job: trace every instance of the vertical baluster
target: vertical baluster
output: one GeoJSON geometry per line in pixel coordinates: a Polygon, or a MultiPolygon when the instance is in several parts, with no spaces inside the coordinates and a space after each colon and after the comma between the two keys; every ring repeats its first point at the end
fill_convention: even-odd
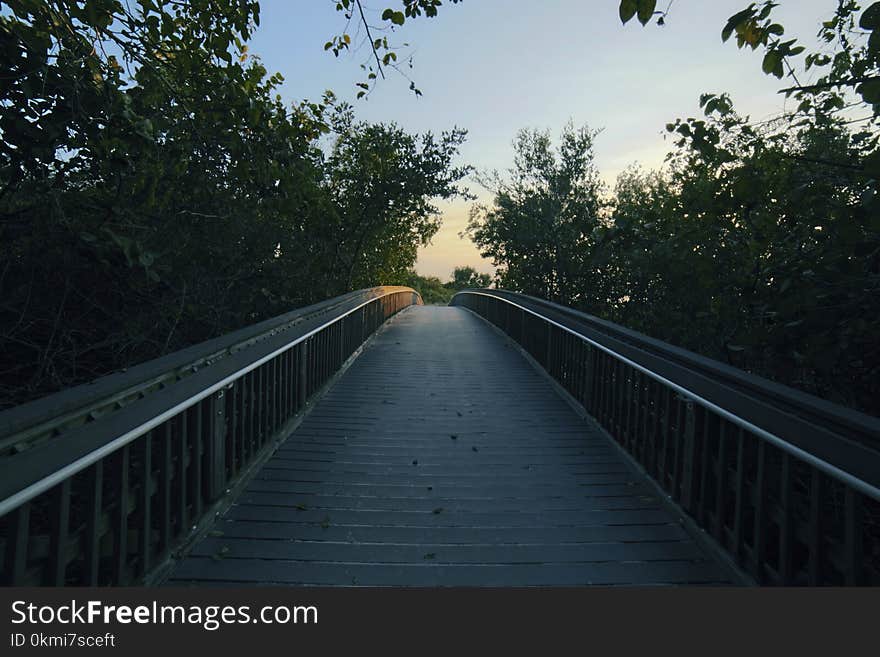
{"type": "Polygon", "coordinates": [[[752,571],[759,583],[765,580],[763,568],[766,538],[765,530],[766,496],[766,453],[767,449],[765,440],[758,440],[758,446],[756,478],[753,488],[754,502],[754,522],[752,556],[752,571]]]}
{"type": "Polygon", "coordinates": [[[276,432],[281,423],[281,373],[279,357],[276,357],[271,360],[272,368],[273,391],[272,398],[272,403],[273,407],[272,414],[272,435],[276,432]]]}
{"type": "Polygon", "coordinates": [[[745,456],[745,440],[743,428],[739,428],[737,436],[737,459],[736,480],[735,503],[733,534],[733,541],[732,552],[738,561],[741,553],[743,521],[745,500],[745,484],[746,478],[745,469],[746,465],[745,456]]]}
{"type": "Polygon", "coordinates": [[[657,411],[657,402],[655,392],[658,388],[654,380],[649,377],[645,377],[645,407],[643,415],[643,437],[645,444],[643,455],[643,463],[647,471],[652,477],[656,478],[657,474],[656,469],[656,428],[658,425],[656,413],[657,411]]]}
{"type": "Polygon", "coordinates": [[[305,405],[308,395],[307,387],[308,383],[308,340],[304,340],[300,343],[299,352],[299,373],[297,383],[299,399],[298,404],[299,410],[302,410],[305,405]]]}
{"type": "Polygon", "coordinates": [[[52,515],[51,524],[48,578],[48,585],[53,586],[64,586],[66,577],[68,540],[70,513],[71,478],[67,478],[52,491],[52,515]]]}
{"type": "Polygon", "coordinates": [[[345,346],[345,337],[346,319],[344,318],[338,322],[338,332],[339,336],[338,340],[338,356],[336,364],[336,368],[337,370],[341,368],[346,359],[345,346]]]}
{"type": "Polygon", "coordinates": [[[253,370],[247,374],[248,380],[247,385],[248,407],[247,424],[248,428],[244,452],[246,461],[253,458],[254,446],[258,429],[258,406],[257,395],[258,391],[256,381],[257,370],[253,370]]]}
{"type": "Polygon", "coordinates": [[[14,510],[7,516],[9,520],[4,561],[5,583],[9,586],[20,586],[24,584],[27,566],[30,528],[31,502],[25,502],[14,510]]]}
{"type": "Polygon", "coordinates": [[[692,400],[688,399],[679,404],[679,408],[683,408],[683,427],[678,428],[682,435],[679,441],[682,445],[681,474],[681,494],[682,506],[694,515],[694,492],[696,449],[696,414],[695,405],[692,400]]]}
{"type": "Polygon", "coordinates": [[[293,349],[288,349],[285,353],[284,383],[286,416],[285,420],[289,420],[295,413],[294,389],[293,384],[294,360],[294,353],[293,349]]]}
{"type": "Polygon", "coordinates": [[[89,586],[97,586],[99,582],[100,554],[101,522],[103,508],[103,460],[99,460],[90,467],[87,474],[88,486],[86,509],[84,564],[84,583],[89,586]]]}
{"type": "Polygon", "coordinates": [[[615,440],[619,440],[619,432],[617,426],[617,411],[619,391],[617,387],[619,383],[619,378],[617,374],[618,361],[609,355],[608,382],[609,391],[608,428],[609,432],[615,440]]]}
{"type": "Polygon", "coordinates": [[[298,347],[293,347],[288,351],[289,356],[288,386],[290,415],[293,416],[298,412],[297,401],[297,383],[298,361],[298,347]]]}
{"type": "Polygon", "coordinates": [[[194,424],[194,430],[192,434],[192,464],[193,468],[192,487],[193,516],[196,520],[202,514],[205,489],[203,471],[204,436],[205,428],[204,415],[211,406],[204,402],[198,402],[194,408],[190,409],[190,415],[194,424]]]}
{"type": "Polygon", "coordinates": [[[586,361],[584,387],[584,406],[590,415],[596,417],[597,411],[595,389],[595,380],[597,373],[597,350],[591,345],[585,342],[584,347],[586,350],[586,361]]]}
{"type": "Polygon", "coordinates": [[[124,585],[128,580],[128,529],[129,495],[130,448],[128,443],[119,449],[118,454],[119,463],[117,469],[119,477],[117,495],[117,505],[114,520],[114,585],[124,585]]]}
{"type": "Polygon", "coordinates": [[[177,481],[178,511],[179,517],[177,525],[177,536],[185,536],[189,527],[188,506],[188,459],[188,414],[185,410],[177,418],[179,426],[178,455],[178,477],[177,481]]]}
{"type": "Polygon", "coordinates": [[[241,441],[241,437],[239,429],[239,423],[238,400],[239,394],[237,382],[233,382],[226,392],[228,421],[228,428],[226,444],[226,467],[228,468],[230,477],[234,477],[244,466],[244,459],[239,459],[238,446],[241,441]]]}
{"type": "Polygon", "coordinates": [[[719,434],[718,453],[715,472],[716,476],[715,521],[714,533],[716,540],[722,545],[726,542],[724,532],[726,525],[726,502],[728,491],[728,485],[727,481],[728,469],[726,461],[727,447],[727,421],[719,418],[719,434]]]}
{"type": "Polygon", "coordinates": [[[863,521],[863,508],[861,494],[847,486],[844,491],[845,539],[844,543],[845,549],[845,582],[847,586],[857,586],[863,582],[863,537],[862,533],[863,521]]]}
{"type": "Polygon", "coordinates": [[[553,375],[552,364],[552,348],[553,344],[552,335],[552,325],[548,323],[545,323],[546,327],[546,335],[545,339],[546,343],[546,354],[544,360],[544,366],[547,372],[553,375]]]}
{"type": "Polygon", "coordinates": [[[236,404],[236,410],[237,442],[236,447],[238,456],[239,468],[244,468],[249,462],[245,451],[246,447],[248,423],[247,406],[246,374],[234,381],[236,404]]]}
{"type": "Polygon", "coordinates": [[[631,433],[633,408],[634,402],[634,388],[633,381],[634,373],[632,369],[629,365],[621,364],[621,368],[624,373],[623,383],[625,387],[625,391],[623,396],[625,408],[622,410],[621,417],[622,430],[621,433],[622,443],[629,452],[633,454],[634,443],[631,433]]]}
{"type": "Polygon", "coordinates": [[[229,429],[227,417],[228,397],[225,390],[220,390],[208,398],[211,411],[210,435],[207,444],[206,465],[208,469],[206,474],[209,484],[208,498],[212,501],[219,499],[224,493],[228,478],[226,468],[227,459],[226,455],[227,435],[229,429]]]}
{"type": "Polygon", "coordinates": [[[577,344],[578,361],[577,382],[577,392],[575,397],[585,409],[587,405],[585,396],[588,366],[588,345],[583,341],[578,339],[577,344]]]}
{"type": "Polygon", "coordinates": [[[672,482],[671,495],[676,501],[680,501],[682,492],[681,488],[681,484],[684,456],[686,452],[684,443],[687,441],[686,431],[683,431],[682,409],[685,405],[677,393],[673,397],[675,408],[675,430],[672,437],[673,455],[672,482]]]}
{"type": "Polygon", "coordinates": [[[669,491],[669,466],[668,462],[670,423],[671,388],[663,386],[662,400],[660,409],[661,415],[661,441],[659,471],[659,476],[658,480],[664,490],[669,491]]]}
{"type": "Polygon", "coordinates": [[[809,519],[808,530],[808,581],[810,586],[819,586],[822,582],[822,560],[823,555],[822,522],[822,501],[824,485],[821,472],[813,468],[811,474],[809,519]]]}
{"type": "Polygon", "coordinates": [[[644,421],[643,396],[643,392],[644,380],[640,371],[634,369],[633,374],[635,385],[635,403],[633,411],[633,424],[632,428],[633,438],[633,454],[643,467],[645,463],[644,442],[645,438],[641,430],[644,421]]]}
{"type": "Polygon", "coordinates": [[[140,439],[141,447],[141,472],[140,476],[141,486],[139,503],[140,507],[139,549],[140,555],[140,574],[144,575],[148,572],[151,565],[152,531],[151,503],[152,493],[152,432],[148,432],[140,439]]]}
{"type": "Polygon", "coordinates": [[[709,456],[711,443],[711,414],[709,410],[701,407],[701,411],[703,416],[703,428],[702,437],[698,442],[700,457],[699,486],[699,496],[698,519],[703,527],[707,526],[709,513],[708,508],[708,478],[710,466],[709,456]]]}
{"type": "Polygon", "coordinates": [[[173,465],[172,456],[172,420],[167,420],[160,432],[160,444],[161,466],[159,470],[159,507],[160,511],[159,536],[159,554],[163,555],[170,549],[171,537],[172,508],[171,499],[172,469],[173,465]]]}
{"type": "Polygon", "coordinates": [[[781,456],[780,501],[779,556],[778,571],[781,585],[786,586],[792,583],[792,559],[793,555],[792,536],[792,518],[793,514],[792,503],[792,457],[786,452],[782,452],[781,456]]]}
{"type": "Polygon", "coordinates": [[[256,379],[255,403],[256,411],[256,429],[253,442],[251,455],[257,452],[262,442],[264,428],[265,388],[265,369],[263,365],[253,370],[254,375],[256,379]]]}
{"type": "Polygon", "coordinates": [[[613,424],[614,430],[613,435],[621,444],[625,444],[623,441],[623,417],[625,402],[626,383],[624,370],[625,366],[622,362],[615,358],[613,359],[614,365],[612,370],[613,384],[613,397],[614,401],[613,414],[613,424]]]}

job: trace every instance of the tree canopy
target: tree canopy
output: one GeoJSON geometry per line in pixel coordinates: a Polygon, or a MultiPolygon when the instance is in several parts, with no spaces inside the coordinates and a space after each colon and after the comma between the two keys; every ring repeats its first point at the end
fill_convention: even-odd
{"type": "MultiPolygon", "coordinates": [[[[724,93],[705,93],[699,98],[704,117],[673,120],[667,126],[676,146],[661,172],[631,168],[620,175],[613,190],[603,190],[593,164],[593,131],[566,127],[555,151],[548,134],[524,130],[513,140],[514,166],[506,176],[496,178],[492,205],[475,207],[467,231],[484,256],[494,259],[501,287],[555,299],[651,335],[844,404],[880,415],[880,343],[880,204],[877,199],[878,106],[871,91],[877,78],[877,20],[880,2],[862,11],[856,2],[842,0],[819,34],[828,49],[812,54],[782,36],[785,30],[770,19],[776,2],[754,3],[728,20],[722,38],[736,36],[740,47],[766,48],[764,72],[791,76],[793,84],[782,91],[800,101],[795,111],[758,123],[737,113],[732,99],[724,93]],[[824,71],[813,84],[799,84],[791,59],[802,55],[808,67],[824,71]]],[[[639,0],[620,3],[621,20],[668,21],[668,12],[656,13],[656,3],[639,0]]]]}
{"type": "Polygon", "coordinates": [[[457,184],[469,171],[453,163],[466,134],[461,130],[413,136],[392,123],[369,124],[356,120],[352,110],[329,94],[319,101],[285,105],[278,92],[281,75],[270,75],[246,43],[259,22],[259,4],[234,0],[59,1],[13,0],[0,18],[0,48],[3,52],[0,94],[0,404],[8,405],[142,361],[308,303],[365,286],[404,282],[418,250],[439,228],[438,212],[430,200],[465,193],[457,184]],[[322,135],[330,138],[331,148],[321,147],[322,135]]]}

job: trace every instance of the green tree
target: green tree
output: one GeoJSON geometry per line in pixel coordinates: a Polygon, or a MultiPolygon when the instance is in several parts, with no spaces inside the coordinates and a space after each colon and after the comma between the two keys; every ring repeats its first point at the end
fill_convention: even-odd
{"type": "Polygon", "coordinates": [[[418,246],[427,244],[440,227],[440,213],[430,199],[469,195],[455,184],[470,172],[470,167],[455,167],[452,162],[467,133],[458,129],[442,133],[438,139],[430,133],[419,136],[410,135],[394,125],[354,123],[351,112],[343,110],[334,122],[338,135],[327,165],[327,185],[334,203],[339,209],[338,222],[333,231],[333,267],[342,267],[347,273],[343,288],[356,289],[377,280],[396,280],[414,265],[418,246]]]}
{"type": "Polygon", "coordinates": [[[400,283],[413,288],[421,294],[424,303],[428,305],[447,305],[456,291],[441,282],[439,278],[431,276],[424,277],[417,274],[414,270],[410,270],[407,274],[406,278],[400,281],[400,283]]]}
{"type": "Polygon", "coordinates": [[[235,0],[187,3],[147,0],[125,3],[110,0],[45,2],[18,0],[0,18],[0,49],[4,53],[0,110],[0,406],[16,403],[132,364],[358,286],[391,283],[414,262],[416,249],[438,225],[429,198],[457,193],[456,181],[468,170],[451,165],[465,134],[456,130],[438,137],[408,135],[395,126],[356,124],[330,94],[320,101],[285,106],[277,92],[282,76],[269,74],[245,43],[259,20],[258,3],[235,0]],[[328,156],[319,147],[318,138],[330,132],[336,145],[328,156]]]}
{"type": "Polygon", "coordinates": [[[491,284],[491,277],[489,274],[481,273],[469,266],[460,266],[455,268],[452,274],[452,279],[448,286],[456,290],[486,288],[491,284]]]}
{"type": "Polygon", "coordinates": [[[518,134],[514,142],[514,164],[505,177],[497,173],[482,177],[482,183],[495,194],[492,206],[474,205],[466,232],[486,257],[490,257],[497,268],[500,285],[566,303],[593,303],[602,296],[596,285],[599,280],[589,260],[603,221],[603,186],[594,163],[593,144],[597,133],[585,127],[576,129],[570,123],[562,131],[558,148],[554,150],[549,133],[525,129],[518,134]]]}
{"type": "Polygon", "coordinates": [[[607,233],[603,267],[611,279],[609,304],[602,314],[655,336],[834,400],[877,412],[877,377],[880,355],[873,338],[880,326],[880,224],[871,179],[859,168],[854,136],[841,121],[800,127],[782,140],[774,127],[768,128],[768,138],[746,129],[745,121],[731,113],[711,115],[701,128],[704,133],[698,140],[682,138],[667,174],[626,173],[618,180],[612,226],[607,233]],[[828,166],[827,162],[856,163],[852,166],[828,166]]]}

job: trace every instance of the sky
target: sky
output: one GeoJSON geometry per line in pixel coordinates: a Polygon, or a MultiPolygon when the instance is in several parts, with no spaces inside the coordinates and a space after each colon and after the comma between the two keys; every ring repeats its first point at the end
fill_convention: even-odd
{"type": "MultiPolygon", "coordinates": [[[[521,128],[549,129],[556,136],[568,121],[602,131],[595,143],[596,163],[608,185],[631,163],[657,169],[672,146],[663,126],[674,119],[700,115],[700,93],[730,92],[737,111],[759,121],[785,109],[785,98],[777,93],[783,82],[761,72],[762,51],[738,50],[732,40],[722,44],[720,33],[728,17],[747,6],[747,0],[674,0],[665,26],[642,26],[634,19],[624,27],[618,17],[618,0],[465,0],[457,5],[445,1],[436,18],[411,20],[393,32],[380,33],[393,45],[411,44],[402,50],[413,55],[413,68],[407,71],[422,92],[419,98],[409,90],[409,80],[390,70],[366,99],[357,100],[355,83],[363,80],[362,65],[371,54],[354,21],[349,29],[355,49],[336,58],[322,46],[347,25],[334,0],[261,0],[261,23],[248,47],[250,52],[259,56],[270,73],[279,72],[286,78],[280,93],[287,101],[318,100],[326,89],[353,105],[359,119],[377,122],[395,122],[410,133],[439,132],[456,126],[469,131],[459,162],[484,171],[509,169],[513,161],[512,139],[521,128]]],[[[419,250],[416,272],[448,280],[454,267],[467,264],[482,272],[493,272],[491,261],[482,259],[474,245],[458,236],[466,224],[471,201],[438,202],[444,224],[429,246],[419,250]]],[[[815,45],[820,23],[830,17],[837,3],[830,0],[782,0],[773,17],[786,28],[786,38],[798,37],[805,46],[815,45]]],[[[379,26],[381,9],[400,4],[395,0],[362,0],[369,23],[379,26]]],[[[471,179],[465,183],[485,203],[492,198],[471,179]]],[[[657,8],[666,8],[667,0],[660,0],[657,8]]]]}

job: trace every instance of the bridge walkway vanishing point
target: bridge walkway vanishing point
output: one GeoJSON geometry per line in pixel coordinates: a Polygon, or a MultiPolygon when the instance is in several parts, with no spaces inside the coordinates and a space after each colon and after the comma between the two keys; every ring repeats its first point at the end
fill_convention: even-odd
{"type": "Polygon", "coordinates": [[[461,586],[730,584],[734,575],[684,529],[679,517],[662,504],[656,490],[591,419],[581,417],[511,341],[462,307],[410,306],[383,327],[249,483],[209,532],[171,572],[167,585],[252,584],[461,586]]]}

